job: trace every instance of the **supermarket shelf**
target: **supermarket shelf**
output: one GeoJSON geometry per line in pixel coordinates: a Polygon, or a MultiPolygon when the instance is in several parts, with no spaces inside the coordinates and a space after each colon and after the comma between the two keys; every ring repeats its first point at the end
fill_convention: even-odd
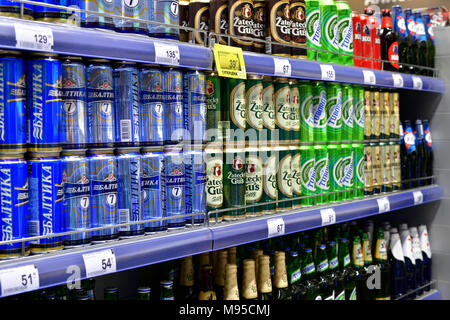
{"type": "Polygon", "coordinates": [[[16,46],[16,36],[14,24],[24,25],[27,27],[46,27],[52,30],[54,41],[53,50],[39,50],[33,49],[33,51],[50,52],[63,55],[70,55],[117,60],[124,60],[145,63],[155,63],[155,43],[174,44],[178,46],[180,54],[180,66],[198,69],[211,69],[212,65],[212,54],[210,49],[203,46],[168,40],[161,40],[142,35],[116,33],[111,31],[89,29],[66,25],[60,25],[1,17],[0,20],[0,48],[7,49],[19,49],[16,46]]]}
{"type": "MultiPolygon", "coordinates": [[[[275,76],[275,65],[274,58],[287,59],[290,61],[292,78],[316,80],[322,80],[321,64],[327,64],[314,61],[301,59],[278,57],[270,55],[245,52],[244,55],[245,64],[247,73],[263,75],[275,76]]],[[[396,73],[402,76],[403,80],[403,89],[418,90],[428,92],[443,93],[445,89],[444,81],[440,79],[430,77],[413,75],[422,80],[422,89],[415,89],[412,75],[400,73],[396,73]]],[[[350,66],[331,64],[335,71],[335,81],[345,83],[365,85],[363,70],[369,70],[366,69],[350,66]]],[[[376,80],[375,86],[391,88],[395,88],[392,75],[395,73],[377,70],[370,70],[374,73],[376,80]]]]}
{"type": "Polygon", "coordinates": [[[321,209],[333,208],[335,212],[335,223],[341,223],[347,221],[359,219],[375,215],[380,214],[380,211],[377,199],[388,198],[390,206],[390,211],[398,210],[415,205],[414,191],[420,191],[423,196],[423,203],[441,200],[443,192],[439,185],[433,185],[428,187],[413,189],[407,191],[377,196],[330,206],[331,205],[311,208],[301,208],[283,213],[255,218],[251,218],[236,222],[223,222],[217,226],[211,227],[213,242],[213,250],[217,250],[246,243],[263,240],[268,238],[268,220],[281,217],[283,219],[285,227],[285,234],[290,234],[323,226],[322,225],[321,209]]]}
{"type": "Polygon", "coordinates": [[[210,230],[206,228],[195,228],[197,229],[174,231],[167,232],[164,235],[158,234],[147,236],[142,236],[124,240],[120,240],[99,245],[94,245],[83,248],[70,249],[41,255],[36,255],[10,260],[0,262],[0,272],[5,269],[14,268],[31,265],[35,265],[39,272],[39,276],[40,288],[43,288],[66,283],[70,276],[75,277],[79,276],[81,280],[86,278],[86,269],[82,255],[98,252],[109,249],[113,250],[116,260],[116,272],[122,271],[192,255],[211,251],[211,247],[212,239],[210,230]]]}
{"type": "Polygon", "coordinates": [[[439,290],[434,289],[429,292],[426,293],[421,296],[416,298],[415,300],[441,300],[441,294],[439,290]]]}

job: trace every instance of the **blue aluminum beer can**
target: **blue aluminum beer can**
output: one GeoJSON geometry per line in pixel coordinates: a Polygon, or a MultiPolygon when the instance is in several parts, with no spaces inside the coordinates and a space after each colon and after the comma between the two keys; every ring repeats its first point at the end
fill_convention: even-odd
{"type": "Polygon", "coordinates": [[[114,0],[99,0],[93,1],[79,0],[74,1],[80,3],[79,7],[95,13],[90,13],[82,14],[81,17],[82,25],[89,28],[93,28],[114,29],[114,22],[112,17],[96,14],[97,13],[112,14],[116,14],[115,9],[115,4],[114,0]]]}
{"type": "Polygon", "coordinates": [[[115,113],[115,107],[113,83],[113,70],[108,64],[108,60],[91,60],[86,70],[87,88],[88,120],[88,143],[90,147],[101,147],[112,148],[115,141],[115,127],[114,123],[115,113]]]}
{"type": "MultiPolygon", "coordinates": [[[[68,19],[71,14],[71,10],[67,10],[61,9],[42,6],[34,5],[34,20],[39,21],[57,23],[63,23],[72,22],[68,19]]],[[[68,7],[72,4],[72,0],[35,0],[38,2],[46,4],[63,6],[68,7]]]]}
{"type": "MultiPolygon", "coordinates": [[[[62,163],[60,157],[36,157],[30,159],[28,163],[29,189],[30,203],[29,236],[48,236],[63,232],[63,209],[64,189],[62,169],[62,163]]],[[[45,238],[30,241],[31,245],[31,254],[37,254],[58,250],[63,248],[61,235],[53,237],[45,238]]]]}
{"type": "MultiPolygon", "coordinates": [[[[154,0],[153,3],[153,7],[154,8],[150,7],[150,21],[153,21],[170,25],[179,26],[178,7],[178,0],[154,0]]],[[[149,32],[152,37],[162,38],[178,40],[179,38],[179,29],[166,26],[151,24],[149,24],[149,32]]]]}
{"type": "Polygon", "coordinates": [[[62,145],[63,149],[84,149],[87,145],[87,116],[86,93],[86,69],[80,57],[66,57],[62,63],[62,76],[63,110],[63,132],[62,145]]]}
{"type": "Polygon", "coordinates": [[[186,132],[185,140],[189,140],[195,143],[202,143],[206,141],[206,77],[204,73],[197,71],[189,71],[184,74],[184,107],[183,111],[184,115],[184,128],[186,132]]]}
{"type": "Polygon", "coordinates": [[[203,223],[206,211],[206,157],[204,149],[202,145],[188,145],[184,151],[185,165],[185,214],[193,214],[193,216],[187,217],[185,218],[186,224],[191,224],[198,225],[203,223]]]}
{"type": "MultiPolygon", "coordinates": [[[[20,11],[21,3],[16,1],[2,0],[0,0],[0,16],[3,16],[19,18],[20,16],[20,11]]],[[[33,20],[33,5],[29,4],[23,4],[24,7],[23,16],[24,19],[33,20]]]]}
{"type": "MultiPolygon", "coordinates": [[[[0,158],[0,193],[1,197],[0,210],[0,222],[2,233],[1,241],[7,241],[20,239],[28,237],[26,236],[29,211],[29,197],[28,182],[27,163],[23,157],[14,158],[10,156],[4,156],[0,158]]],[[[22,242],[0,245],[0,259],[9,259],[21,256],[22,242]]],[[[25,254],[29,254],[29,243],[27,240],[24,245],[25,250],[25,254]]]]}
{"type": "MultiPolygon", "coordinates": [[[[166,213],[165,202],[163,196],[165,188],[165,178],[163,174],[164,160],[164,155],[162,147],[149,147],[143,149],[143,153],[141,159],[142,164],[141,169],[142,186],[143,220],[166,218],[166,213]]],[[[144,224],[146,234],[167,230],[167,220],[160,221],[150,222],[144,224]]]]}
{"type": "Polygon", "coordinates": [[[141,100],[140,107],[140,141],[142,146],[163,145],[164,139],[164,105],[163,82],[163,74],[161,70],[150,66],[143,66],[140,71],[140,96],[141,100]]]}
{"type": "Polygon", "coordinates": [[[43,56],[40,54],[29,61],[27,70],[28,94],[28,118],[29,122],[28,135],[29,151],[43,153],[57,153],[61,151],[62,131],[62,82],[62,71],[61,62],[52,55],[43,56]]]}
{"type": "Polygon", "coordinates": [[[139,73],[134,63],[128,62],[122,62],[114,71],[114,85],[115,107],[115,121],[116,143],[116,147],[135,147],[139,145],[140,137],[140,129],[139,112],[140,106],[139,73]]]}
{"type": "Polygon", "coordinates": [[[164,121],[165,125],[164,134],[164,144],[172,144],[180,142],[184,136],[184,125],[183,102],[183,73],[179,70],[171,68],[163,70],[163,81],[164,103],[164,121]]]}
{"type": "MultiPolygon", "coordinates": [[[[118,211],[120,219],[120,224],[123,224],[142,221],[143,219],[141,181],[141,155],[138,153],[139,149],[133,148],[124,149],[117,149],[118,185],[118,211]]],[[[132,224],[134,225],[124,226],[119,228],[121,238],[124,238],[137,235],[144,233],[144,224],[132,224]]]]}
{"type": "Polygon", "coordinates": [[[163,172],[165,179],[165,188],[163,196],[166,202],[165,208],[167,217],[172,219],[168,219],[168,228],[180,228],[185,226],[185,217],[180,218],[176,216],[185,215],[185,169],[183,153],[181,147],[173,146],[165,146],[164,151],[164,161],[163,172]]]}
{"type": "Polygon", "coordinates": [[[26,126],[26,101],[25,62],[18,56],[19,52],[0,52],[0,143],[0,154],[21,153],[26,152],[27,133],[26,126]]]}
{"type": "Polygon", "coordinates": [[[90,210],[90,193],[89,172],[88,161],[85,155],[84,151],[66,152],[63,151],[61,158],[63,171],[64,190],[63,213],[63,228],[65,232],[81,232],[75,234],[64,236],[64,247],[66,248],[89,245],[91,241],[91,236],[90,232],[83,232],[91,227],[90,210]]]}
{"type": "Polygon", "coordinates": [[[118,203],[117,199],[118,197],[117,161],[112,149],[104,149],[102,150],[89,150],[88,153],[89,178],[90,182],[90,202],[91,228],[106,227],[111,228],[94,231],[92,231],[92,242],[95,243],[117,239],[119,235],[119,231],[116,225],[119,224],[118,203]]]}
{"type": "Polygon", "coordinates": [[[115,0],[115,7],[117,10],[116,14],[123,18],[114,18],[115,30],[119,32],[146,34],[149,32],[147,23],[128,20],[126,19],[132,18],[144,20],[149,20],[149,6],[153,6],[153,1],[143,0],[115,0]]]}

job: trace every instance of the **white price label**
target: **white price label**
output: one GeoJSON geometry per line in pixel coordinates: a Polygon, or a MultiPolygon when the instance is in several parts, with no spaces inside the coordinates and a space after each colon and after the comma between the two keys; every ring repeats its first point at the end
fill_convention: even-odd
{"type": "Polygon", "coordinates": [[[364,82],[364,84],[371,85],[376,85],[376,77],[374,72],[369,70],[363,70],[364,82]]]}
{"type": "Polygon", "coordinates": [[[34,265],[28,265],[26,266],[7,269],[0,271],[1,295],[6,296],[10,295],[39,289],[39,275],[37,267],[34,265]]]}
{"type": "Polygon", "coordinates": [[[23,24],[18,23],[14,23],[16,42],[16,47],[23,49],[33,49],[53,51],[54,39],[52,29],[47,27],[35,26],[37,25],[30,26],[23,24]]]}
{"type": "Polygon", "coordinates": [[[180,53],[178,45],[174,44],[169,44],[156,42],[154,43],[155,51],[155,62],[158,63],[168,64],[175,65],[179,65],[180,63],[180,53]]]}
{"type": "Polygon", "coordinates": [[[336,214],[334,209],[332,208],[329,208],[325,209],[321,209],[320,211],[322,222],[322,226],[328,225],[336,223],[336,214]]]}
{"type": "Polygon", "coordinates": [[[115,255],[112,249],[105,250],[86,254],[83,254],[83,258],[86,270],[86,275],[88,278],[110,273],[116,272],[116,260],[115,255]]]}
{"type": "Polygon", "coordinates": [[[416,76],[412,76],[413,84],[413,88],[417,90],[422,90],[423,86],[423,83],[421,78],[416,76]]]}
{"type": "Polygon", "coordinates": [[[414,204],[417,205],[422,204],[423,202],[423,193],[420,191],[414,191],[413,194],[414,200],[414,204]]]}
{"type": "Polygon", "coordinates": [[[320,66],[321,70],[321,74],[322,80],[330,81],[334,81],[335,79],[335,71],[332,65],[325,65],[321,64],[320,66]]]}
{"type": "Polygon", "coordinates": [[[404,85],[404,83],[402,75],[395,73],[393,75],[392,73],[393,85],[395,87],[402,88],[404,85]]]}
{"type": "Polygon", "coordinates": [[[377,199],[379,209],[379,213],[382,213],[390,211],[390,203],[388,198],[386,197],[381,198],[377,199]]]}
{"type": "Polygon", "coordinates": [[[275,68],[274,73],[276,76],[289,77],[291,76],[291,65],[289,60],[287,59],[274,58],[274,64],[275,68]]]}
{"type": "Polygon", "coordinates": [[[268,230],[268,237],[270,237],[282,235],[285,233],[285,224],[283,218],[279,217],[281,218],[275,218],[269,219],[267,220],[268,230]]]}

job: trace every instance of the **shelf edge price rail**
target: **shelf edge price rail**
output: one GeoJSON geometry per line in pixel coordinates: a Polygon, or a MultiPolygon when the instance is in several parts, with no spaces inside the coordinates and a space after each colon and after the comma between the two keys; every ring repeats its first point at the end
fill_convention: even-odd
{"type": "Polygon", "coordinates": [[[116,258],[113,249],[108,249],[106,250],[100,251],[84,254],[83,253],[83,258],[86,270],[86,275],[88,278],[106,274],[116,272],[116,258]]]}
{"type": "Polygon", "coordinates": [[[40,285],[39,280],[39,273],[37,267],[34,265],[28,265],[19,267],[6,269],[0,271],[1,297],[35,290],[39,289],[40,285]]]}

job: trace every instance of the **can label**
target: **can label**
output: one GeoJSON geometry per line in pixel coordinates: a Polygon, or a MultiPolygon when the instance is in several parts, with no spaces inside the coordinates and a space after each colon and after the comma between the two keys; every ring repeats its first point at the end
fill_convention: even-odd
{"type": "Polygon", "coordinates": [[[316,159],[315,165],[316,177],[316,189],[320,190],[320,191],[324,190],[328,191],[330,186],[329,181],[329,162],[328,153],[326,153],[325,157],[321,157],[316,159]]]}
{"type": "Polygon", "coordinates": [[[263,165],[263,188],[264,192],[263,197],[263,201],[265,204],[263,211],[268,212],[273,212],[276,208],[276,204],[272,201],[278,199],[277,178],[277,165],[278,163],[276,155],[271,154],[266,160],[263,165]]]}
{"type": "MultiPolygon", "coordinates": [[[[114,13],[115,3],[113,0],[99,0],[97,1],[88,1],[86,4],[88,12],[89,11],[97,12],[102,13],[114,13]]],[[[113,28],[114,26],[112,17],[103,16],[95,14],[90,13],[86,13],[86,21],[89,26],[100,26],[104,27],[113,28]]],[[[82,17],[85,15],[81,13],[82,17]]]]}
{"type": "Polygon", "coordinates": [[[299,94],[299,89],[296,82],[291,87],[290,101],[291,103],[291,129],[290,127],[291,132],[290,136],[292,141],[299,141],[300,121],[300,115],[299,94]]]}
{"type": "Polygon", "coordinates": [[[209,4],[205,2],[194,2],[189,2],[189,26],[200,31],[190,31],[190,39],[194,43],[203,45],[208,42],[210,12],[209,8],[209,4]]]}
{"type": "Polygon", "coordinates": [[[340,87],[335,87],[331,87],[333,92],[332,97],[328,96],[327,104],[326,109],[327,107],[327,113],[328,117],[327,122],[327,141],[341,141],[342,123],[342,91],[340,87]],[[333,89],[336,88],[337,90],[333,89]]]}
{"type": "Polygon", "coordinates": [[[345,141],[349,141],[353,140],[353,124],[354,120],[353,101],[353,97],[351,93],[349,94],[350,89],[346,88],[344,88],[344,92],[348,93],[343,95],[342,114],[342,140],[345,141]]]}
{"type": "MultiPolygon", "coordinates": [[[[209,29],[213,32],[221,34],[229,34],[229,25],[228,20],[229,16],[228,9],[228,0],[212,0],[210,3],[210,19],[209,21],[210,25],[209,29]]],[[[229,44],[228,43],[228,39],[222,36],[218,36],[218,43],[225,45],[229,44]]]]}
{"type": "MultiPolygon", "coordinates": [[[[350,146],[350,150],[346,150],[346,154],[344,158],[343,157],[342,170],[343,170],[342,175],[342,184],[345,189],[352,189],[354,185],[354,153],[352,148],[350,146]]],[[[350,194],[349,192],[345,192],[345,196],[347,200],[348,199],[353,198],[350,194]]]]}
{"type": "MultiPolygon", "coordinates": [[[[178,7],[178,0],[159,0],[154,2],[153,17],[150,17],[150,20],[174,26],[179,25],[179,21],[178,16],[179,12],[178,7]]],[[[175,28],[170,27],[161,25],[149,24],[149,30],[151,35],[164,36],[164,37],[178,40],[179,30],[175,28]]],[[[107,1],[109,0],[102,0],[107,1]]]]}
{"type": "MultiPolygon", "coordinates": [[[[246,204],[253,204],[257,203],[261,200],[263,192],[262,173],[263,175],[262,162],[261,158],[256,155],[251,155],[251,154],[247,156],[246,163],[246,170],[245,174],[246,186],[246,193],[245,197],[246,201],[246,204]]],[[[256,206],[252,208],[248,208],[247,211],[258,211],[256,206]]]]}
{"type": "Polygon", "coordinates": [[[221,102],[222,104],[220,89],[221,89],[220,82],[220,78],[217,76],[207,76],[206,81],[206,106],[207,110],[206,121],[207,122],[206,127],[208,136],[206,141],[223,141],[222,113],[221,102]]]}
{"type": "MultiPolygon", "coordinates": [[[[363,188],[364,186],[364,148],[362,144],[353,144],[352,147],[354,151],[354,187],[357,188],[363,188]]],[[[354,191],[354,197],[357,198],[362,198],[364,193],[363,189],[359,189],[354,191]]]]}
{"type": "MultiPolygon", "coordinates": [[[[278,187],[280,192],[279,196],[279,200],[284,198],[288,198],[292,197],[292,183],[291,160],[291,154],[287,153],[284,157],[280,157],[278,172],[278,187]]],[[[278,205],[281,207],[290,207],[289,202],[283,202],[278,205]]]]}
{"type": "MultiPolygon", "coordinates": [[[[273,0],[269,2],[269,9],[270,31],[271,41],[272,41],[284,44],[290,44],[291,36],[290,38],[292,20],[291,22],[289,11],[289,0],[273,0]]],[[[272,45],[272,54],[283,54],[290,55],[290,48],[285,46],[272,45]]]]}
{"type": "Polygon", "coordinates": [[[374,192],[379,194],[382,181],[382,176],[381,151],[381,147],[378,145],[372,147],[372,151],[373,159],[372,157],[373,177],[373,182],[374,192]]]}
{"type": "Polygon", "coordinates": [[[330,53],[319,53],[319,56],[329,57],[321,60],[325,62],[331,62],[331,53],[338,53],[339,49],[337,30],[337,24],[338,18],[336,8],[326,5],[320,5],[320,14],[321,34],[322,32],[321,40],[322,48],[330,53]]]}
{"type": "Polygon", "coordinates": [[[372,96],[373,102],[372,100],[371,111],[372,124],[371,129],[371,138],[374,139],[379,139],[380,137],[381,121],[380,98],[380,93],[376,91],[377,92],[373,92],[372,96]]]}
{"type": "Polygon", "coordinates": [[[294,56],[306,56],[306,14],[305,1],[294,1],[290,3],[290,15],[292,23],[291,28],[291,43],[298,45],[304,48],[296,48],[298,47],[291,48],[292,54],[294,56]]]}
{"type": "MultiPolygon", "coordinates": [[[[267,81],[263,81],[263,124],[266,129],[270,130],[274,130],[275,128],[275,115],[274,92],[274,86],[272,82],[267,81]]],[[[270,138],[269,136],[268,139],[270,138]]]]}
{"type": "MultiPolygon", "coordinates": [[[[321,29],[320,16],[320,12],[318,7],[310,8],[307,5],[306,12],[306,30],[307,44],[308,48],[312,48],[319,49],[321,48],[321,29]]],[[[308,50],[308,59],[314,60],[316,55],[316,51],[308,50]]]]}
{"type": "Polygon", "coordinates": [[[293,197],[294,196],[298,197],[302,195],[302,191],[301,186],[302,186],[301,179],[301,156],[299,151],[297,150],[296,152],[292,152],[293,155],[291,161],[292,184],[293,197]]]}
{"type": "Polygon", "coordinates": [[[314,142],[314,126],[315,112],[314,97],[312,91],[312,86],[308,84],[301,84],[300,87],[300,127],[300,142],[314,142]]]}
{"type": "Polygon", "coordinates": [[[124,30],[129,31],[140,33],[147,33],[148,28],[146,23],[127,20],[127,18],[135,18],[143,20],[149,20],[149,13],[148,2],[143,0],[115,0],[115,9],[119,12],[115,13],[123,17],[123,19],[117,18],[114,19],[116,28],[124,30]]]}
{"type": "Polygon", "coordinates": [[[185,199],[185,214],[190,214],[194,213],[199,215],[190,216],[185,218],[187,224],[199,224],[204,222],[204,216],[200,214],[206,212],[206,199],[205,195],[206,179],[206,162],[204,158],[205,154],[201,148],[189,150],[185,153],[185,170],[186,174],[185,199]]]}
{"type": "Polygon", "coordinates": [[[384,92],[383,94],[382,92],[383,101],[381,109],[380,136],[381,139],[388,139],[390,136],[390,129],[391,123],[390,119],[391,111],[391,102],[390,95],[388,92],[384,92]]]}
{"type": "Polygon", "coordinates": [[[184,226],[185,222],[185,218],[177,218],[177,216],[185,214],[185,185],[186,181],[185,168],[185,163],[181,152],[173,152],[173,154],[169,152],[168,154],[165,154],[165,164],[163,168],[165,179],[165,189],[164,196],[166,203],[166,207],[167,217],[171,217],[173,218],[168,220],[168,228],[176,228],[184,226]]]}
{"type": "Polygon", "coordinates": [[[326,113],[327,98],[326,94],[325,87],[319,86],[315,88],[319,90],[316,94],[314,98],[314,108],[315,110],[314,115],[315,141],[327,141],[327,132],[326,128],[327,124],[327,111],[326,113]]]}
{"type": "Polygon", "coordinates": [[[207,180],[206,183],[206,188],[207,204],[209,208],[213,208],[217,209],[222,207],[223,203],[223,160],[221,156],[212,156],[207,158],[206,171],[207,180]]]}
{"type": "MultiPolygon", "coordinates": [[[[364,112],[365,116],[364,129],[364,139],[368,141],[371,137],[372,131],[372,123],[373,125],[372,116],[373,114],[371,109],[373,109],[371,105],[373,101],[372,100],[372,93],[369,91],[367,89],[364,93],[364,112]]],[[[356,110],[355,113],[356,115],[356,110]]]]}
{"type": "Polygon", "coordinates": [[[150,144],[161,145],[164,140],[164,125],[163,121],[164,107],[164,97],[162,87],[162,72],[156,69],[145,69],[140,71],[140,88],[141,92],[140,113],[141,120],[140,133],[140,139],[143,144],[150,144]]]}
{"type": "MultiPolygon", "coordinates": [[[[316,190],[316,182],[315,163],[314,150],[305,150],[303,153],[301,150],[301,175],[302,191],[302,195],[313,195],[316,190]]],[[[311,205],[315,202],[313,198],[306,198],[302,200],[302,204],[307,205],[311,205]]]]}
{"type": "Polygon", "coordinates": [[[285,84],[275,92],[275,120],[276,124],[281,130],[285,131],[289,131],[291,127],[290,122],[291,117],[290,94],[290,89],[288,84],[285,84]]]}
{"type": "Polygon", "coordinates": [[[391,93],[391,99],[392,107],[390,119],[390,128],[391,126],[390,133],[390,138],[395,138],[395,139],[399,138],[400,115],[399,102],[399,97],[398,93],[391,93]]]}
{"type": "Polygon", "coordinates": [[[248,88],[246,93],[245,98],[247,108],[246,117],[247,115],[247,120],[249,127],[258,130],[262,130],[263,126],[263,86],[261,81],[257,81],[247,80],[252,85],[248,88]]]}
{"type": "MultiPolygon", "coordinates": [[[[179,23],[180,27],[189,27],[189,2],[179,1],[178,5],[179,15],[179,23]]],[[[181,29],[179,31],[179,41],[184,42],[188,42],[189,40],[189,31],[188,31],[181,29]]]]}
{"type": "Polygon", "coordinates": [[[343,53],[348,54],[353,54],[353,32],[352,19],[350,17],[340,18],[337,26],[338,34],[338,42],[339,48],[343,53]]]}
{"type": "Polygon", "coordinates": [[[365,122],[365,111],[364,96],[363,89],[357,88],[354,91],[354,119],[353,117],[354,122],[353,127],[354,129],[353,140],[360,141],[364,140],[365,122]]]}
{"type": "Polygon", "coordinates": [[[185,140],[191,140],[197,142],[203,142],[206,138],[207,111],[206,102],[206,78],[204,74],[197,71],[190,73],[185,73],[184,78],[184,108],[183,112],[184,116],[184,126],[186,131],[190,133],[190,137],[185,137],[185,140]]]}
{"type": "Polygon", "coordinates": [[[328,148],[329,157],[330,177],[330,191],[335,192],[335,193],[329,195],[329,200],[333,202],[341,201],[343,197],[343,193],[337,191],[343,191],[342,178],[343,169],[342,171],[343,158],[341,154],[341,149],[340,145],[329,145],[328,148]]]}
{"type": "Polygon", "coordinates": [[[178,142],[183,138],[183,134],[182,130],[184,125],[183,98],[183,81],[182,72],[174,70],[171,70],[163,73],[163,87],[165,107],[164,112],[165,129],[164,132],[164,141],[169,142],[178,142]]]}
{"type": "MultiPolygon", "coordinates": [[[[265,39],[266,21],[266,15],[265,0],[256,0],[254,1],[253,24],[253,37],[257,39],[263,40],[265,39]]],[[[261,53],[265,52],[265,42],[260,42],[254,41],[253,45],[255,49],[255,52],[259,52],[261,53]]]]}
{"type": "Polygon", "coordinates": [[[364,148],[364,185],[365,189],[364,190],[364,194],[367,195],[373,194],[373,177],[372,148],[370,145],[365,145],[364,148]]]}
{"type": "MultiPolygon", "coordinates": [[[[229,2],[229,33],[231,36],[235,35],[240,36],[253,37],[253,0],[234,0],[229,2]]],[[[234,46],[240,47],[244,50],[250,51],[252,47],[252,41],[247,41],[238,39],[231,37],[231,44],[234,46]]]]}
{"type": "Polygon", "coordinates": [[[237,127],[235,128],[245,130],[246,128],[246,120],[245,97],[245,82],[240,82],[233,88],[230,94],[230,104],[229,108],[232,122],[237,127]]]}
{"type": "Polygon", "coordinates": [[[226,160],[224,162],[224,204],[225,208],[237,208],[224,214],[224,219],[230,219],[237,218],[243,215],[244,211],[241,207],[245,205],[245,152],[240,149],[233,149],[229,151],[225,151],[224,155],[226,160]]]}
{"type": "Polygon", "coordinates": [[[399,190],[401,186],[401,170],[400,145],[395,143],[391,145],[391,155],[392,159],[391,163],[392,171],[392,176],[391,180],[392,182],[392,186],[394,190],[399,190]]]}

